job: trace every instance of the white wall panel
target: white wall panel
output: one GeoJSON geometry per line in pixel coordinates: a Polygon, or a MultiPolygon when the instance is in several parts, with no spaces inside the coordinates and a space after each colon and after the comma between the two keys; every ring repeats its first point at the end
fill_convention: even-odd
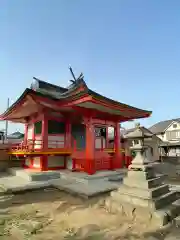
{"type": "Polygon", "coordinates": [[[40,135],[35,135],[35,139],[34,148],[37,149],[41,149],[42,147],[42,136],[40,135]]]}
{"type": "Polygon", "coordinates": [[[40,157],[34,157],[33,160],[33,167],[36,168],[40,168],[41,166],[40,161],[40,157]]]}
{"type": "Polygon", "coordinates": [[[63,167],[64,165],[64,157],[60,156],[48,156],[48,167],[63,167]]]}
{"type": "Polygon", "coordinates": [[[33,124],[29,124],[28,126],[27,139],[32,139],[33,135],[33,124]]]}
{"type": "Polygon", "coordinates": [[[65,144],[65,135],[48,135],[48,148],[64,148],[65,144]]]}

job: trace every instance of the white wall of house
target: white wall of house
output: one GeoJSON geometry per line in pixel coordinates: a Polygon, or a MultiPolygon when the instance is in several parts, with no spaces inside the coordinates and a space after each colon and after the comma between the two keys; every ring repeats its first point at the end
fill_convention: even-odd
{"type": "Polygon", "coordinates": [[[157,135],[162,141],[167,142],[173,141],[175,140],[180,141],[180,123],[178,122],[174,122],[176,121],[172,122],[170,126],[168,126],[168,127],[163,134],[157,134],[157,135]]]}
{"type": "Polygon", "coordinates": [[[166,131],[179,130],[180,130],[180,123],[179,122],[175,122],[175,120],[166,130],[166,131]],[[175,124],[176,126],[177,127],[174,126],[175,124]]]}
{"type": "Polygon", "coordinates": [[[164,133],[162,134],[157,134],[155,135],[163,141],[167,141],[165,140],[166,138],[164,133]]]}

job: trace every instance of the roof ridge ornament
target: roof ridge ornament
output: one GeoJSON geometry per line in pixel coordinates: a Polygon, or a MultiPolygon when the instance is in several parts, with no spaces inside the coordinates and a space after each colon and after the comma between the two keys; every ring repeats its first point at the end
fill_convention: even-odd
{"type": "Polygon", "coordinates": [[[69,66],[69,69],[72,76],[74,80],[69,80],[74,84],[78,83],[76,82],[80,80],[84,80],[84,76],[82,72],[80,74],[78,78],[76,78],[71,66],[69,66]]]}

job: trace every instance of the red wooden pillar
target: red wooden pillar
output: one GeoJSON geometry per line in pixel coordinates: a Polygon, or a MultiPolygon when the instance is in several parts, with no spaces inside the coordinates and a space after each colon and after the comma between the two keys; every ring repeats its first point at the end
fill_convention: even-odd
{"type": "Polygon", "coordinates": [[[121,141],[120,130],[120,124],[117,122],[116,122],[114,130],[114,143],[115,151],[113,163],[113,167],[114,169],[117,168],[121,168],[122,166],[122,160],[121,147],[121,143],[120,139],[121,141]]]}
{"type": "Polygon", "coordinates": [[[24,138],[24,144],[26,145],[27,144],[28,130],[28,123],[25,124],[24,138]]]}
{"type": "MultiPolygon", "coordinates": [[[[48,148],[48,118],[47,120],[46,115],[44,115],[42,121],[42,132],[41,137],[42,135],[42,151],[46,151],[48,148]]],[[[47,171],[48,169],[48,156],[46,155],[44,155],[40,157],[41,166],[41,170],[43,171],[47,171]]]]}
{"type": "Polygon", "coordinates": [[[86,153],[86,157],[85,162],[86,160],[85,167],[85,171],[90,175],[94,174],[96,170],[95,167],[95,137],[94,126],[92,122],[92,118],[88,118],[86,122],[86,153]]]}
{"type": "Polygon", "coordinates": [[[106,141],[105,148],[109,148],[109,136],[108,129],[109,129],[107,125],[106,127],[106,141]]]}
{"type": "Polygon", "coordinates": [[[65,148],[69,148],[68,149],[72,147],[73,145],[72,144],[71,129],[71,123],[68,118],[66,121],[66,133],[65,144],[65,148]]]}
{"type": "MultiPolygon", "coordinates": [[[[71,127],[72,127],[71,123],[69,119],[66,119],[66,130],[65,139],[65,143],[64,148],[70,149],[74,146],[72,144],[72,140],[71,127]]],[[[64,167],[66,170],[67,166],[67,158],[65,155],[64,160],[64,167]]],[[[75,165],[74,159],[72,159],[72,172],[75,168],[74,163],[75,165]]]]}
{"type": "MultiPolygon", "coordinates": [[[[27,145],[28,129],[28,123],[25,124],[24,138],[24,145],[27,145]]],[[[25,165],[26,159],[26,157],[24,157],[22,161],[22,168],[24,168],[26,164],[25,165]]]]}

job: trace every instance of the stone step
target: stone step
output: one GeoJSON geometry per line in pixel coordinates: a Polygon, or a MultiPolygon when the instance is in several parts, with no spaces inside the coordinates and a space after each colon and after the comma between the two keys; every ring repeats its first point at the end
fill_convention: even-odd
{"type": "Polygon", "coordinates": [[[163,211],[168,215],[170,221],[171,221],[175,218],[180,215],[180,201],[178,200],[176,200],[176,201],[169,205],[165,207],[161,210],[160,211],[164,210],[163,211]]]}
{"type": "Polygon", "coordinates": [[[60,173],[56,172],[44,172],[40,173],[30,174],[30,180],[33,181],[48,181],[54,179],[59,179],[60,177],[60,173]]]}
{"type": "Polygon", "coordinates": [[[172,192],[168,192],[168,193],[163,195],[158,198],[153,199],[154,201],[154,208],[157,210],[161,209],[176,201],[177,199],[177,193],[173,191],[172,192]]]}
{"type": "Polygon", "coordinates": [[[146,188],[148,189],[137,188],[135,187],[131,187],[124,185],[120,186],[120,188],[118,190],[119,193],[135,197],[146,199],[156,198],[169,192],[169,186],[166,184],[164,184],[155,188],[150,189],[146,188]]]}
{"type": "Polygon", "coordinates": [[[98,174],[90,175],[85,174],[81,173],[72,173],[68,174],[67,172],[61,172],[60,174],[60,178],[63,179],[68,180],[72,180],[76,182],[83,183],[87,183],[87,184],[91,182],[91,183],[94,182],[101,180],[108,181],[113,181],[122,182],[122,180],[126,173],[125,171],[119,172],[113,171],[112,173],[110,172],[103,173],[105,174],[99,172],[98,174]]]}
{"type": "Polygon", "coordinates": [[[8,171],[8,173],[12,174],[14,176],[18,176],[29,181],[31,180],[30,176],[26,173],[24,169],[18,168],[9,168],[8,171]]]}
{"type": "Polygon", "coordinates": [[[144,178],[143,182],[141,179],[137,178],[132,180],[131,178],[127,177],[124,178],[123,183],[128,186],[131,187],[135,187],[143,189],[147,189],[147,188],[149,189],[157,187],[161,184],[162,184],[163,180],[164,180],[164,176],[158,176],[156,177],[151,179],[145,180],[144,178]]]}
{"type": "Polygon", "coordinates": [[[169,187],[169,185],[168,184],[164,184],[159,186],[158,186],[154,188],[150,189],[152,191],[151,196],[153,198],[159,197],[165,194],[170,192],[169,187]]]}
{"type": "Polygon", "coordinates": [[[55,180],[51,181],[52,186],[62,191],[62,190],[74,195],[77,195],[84,198],[89,198],[103,193],[107,193],[112,191],[116,189],[118,187],[115,185],[110,183],[110,182],[102,180],[98,180],[97,183],[98,184],[90,183],[84,183],[68,181],[64,179],[58,179],[60,180],[55,180]]]}
{"type": "Polygon", "coordinates": [[[139,171],[129,170],[127,174],[127,177],[130,179],[134,179],[132,180],[136,179],[140,181],[145,180],[151,179],[156,177],[155,173],[154,173],[153,169],[149,169],[149,171],[139,171]]]}
{"type": "Polygon", "coordinates": [[[155,220],[157,225],[157,223],[158,221],[160,225],[163,226],[167,224],[173,222],[171,221],[176,222],[176,220],[180,214],[180,204],[179,200],[161,209],[155,211],[153,215],[153,221],[155,220]]]}
{"type": "Polygon", "coordinates": [[[8,172],[13,175],[16,176],[20,177],[31,182],[32,181],[48,181],[53,179],[57,179],[60,178],[60,172],[53,171],[43,172],[36,172],[26,171],[25,169],[17,168],[10,168],[8,172]]]}
{"type": "Polygon", "coordinates": [[[122,183],[123,181],[123,176],[119,175],[115,176],[111,176],[110,178],[109,176],[107,180],[113,182],[118,182],[122,183]]]}

